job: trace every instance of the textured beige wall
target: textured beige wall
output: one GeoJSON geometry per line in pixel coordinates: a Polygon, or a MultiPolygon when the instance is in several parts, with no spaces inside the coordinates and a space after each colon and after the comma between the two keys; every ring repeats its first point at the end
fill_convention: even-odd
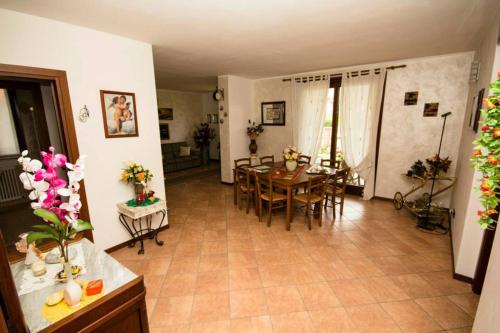
{"type": "MultiPolygon", "coordinates": [[[[461,54],[429,58],[410,60],[406,62],[407,67],[388,72],[380,144],[376,190],[376,196],[392,198],[397,190],[404,193],[411,188],[411,184],[406,177],[402,176],[415,160],[419,159],[423,161],[437,153],[443,121],[440,115],[447,112],[453,112],[447,120],[441,153],[443,157],[449,156],[452,161],[451,167],[447,174],[453,177],[456,169],[460,140],[466,107],[470,66],[472,59],[472,53],[461,54]],[[438,117],[423,117],[424,103],[439,103],[438,117]],[[418,104],[414,106],[404,106],[404,94],[409,91],[419,91],[418,104]]],[[[448,206],[450,200],[451,190],[436,197],[435,202],[448,206]]]]}
{"type": "Polygon", "coordinates": [[[254,81],[253,114],[252,122],[261,123],[261,102],[285,101],[285,126],[264,126],[264,131],[257,140],[258,148],[258,156],[274,155],[276,160],[280,160],[284,148],[289,145],[293,145],[292,137],[293,120],[291,94],[291,81],[284,82],[280,79],[266,79],[254,81]]]}

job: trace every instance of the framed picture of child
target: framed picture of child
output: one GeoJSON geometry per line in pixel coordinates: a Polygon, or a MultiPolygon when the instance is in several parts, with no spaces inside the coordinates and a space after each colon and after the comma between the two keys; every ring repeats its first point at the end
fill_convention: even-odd
{"type": "Polygon", "coordinates": [[[105,138],[134,137],[138,136],[137,114],[135,95],[134,93],[100,90],[100,94],[104,126],[105,138]]]}

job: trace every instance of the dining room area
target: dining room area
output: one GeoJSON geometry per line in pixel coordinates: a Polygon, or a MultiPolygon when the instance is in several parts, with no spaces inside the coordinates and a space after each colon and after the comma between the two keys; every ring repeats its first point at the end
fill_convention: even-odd
{"type": "Polygon", "coordinates": [[[348,177],[351,169],[341,161],[321,159],[320,164],[312,164],[310,156],[300,154],[296,147],[286,147],[283,153],[283,158],[276,161],[273,155],[259,157],[259,165],[252,165],[251,157],[234,160],[233,202],[237,207],[245,209],[248,215],[250,207],[261,222],[265,214],[268,228],[272,222],[273,210],[282,209],[285,213],[285,229],[289,231],[295,214],[305,216],[308,229],[311,230],[313,220],[317,220],[318,226],[322,227],[323,211],[330,207],[334,219],[338,211],[339,216],[343,214],[348,177]]]}

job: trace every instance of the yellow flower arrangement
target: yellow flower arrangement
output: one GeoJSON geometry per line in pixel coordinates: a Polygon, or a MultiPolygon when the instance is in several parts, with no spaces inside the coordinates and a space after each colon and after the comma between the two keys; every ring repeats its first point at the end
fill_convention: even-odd
{"type": "Polygon", "coordinates": [[[130,182],[134,182],[147,183],[152,179],[153,175],[150,170],[145,168],[141,165],[134,162],[127,162],[127,168],[123,169],[120,178],[121,181],[129,183],[130,182]]]}

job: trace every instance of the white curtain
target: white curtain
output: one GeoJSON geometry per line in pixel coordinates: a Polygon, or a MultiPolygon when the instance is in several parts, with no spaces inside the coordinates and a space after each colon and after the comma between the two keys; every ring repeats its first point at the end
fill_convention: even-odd
{"type": "Polygon", "coordinates": [[[365,180],[364,195],[365,200],[371,199],[374,195],[376,141],[378,124],[385,73],[385,69],[381,69],[380,74],[374,74],[374,70],[371,70],[369,75],[363,75],[353,76],[348,73],[343,73],[340,100],[340,128],[344,157],[347,164],[349,166],[365,180]]]}
{"type": "Polygon", "coordinates": [[[315,161],[319,151],[326,113],[328,92],[330,81],[329,76],[323,75],[321,80],[302,82],[295,82],[295,79],[292,79],[292,86],[293,102],[292,106],[294,118],[293,125],[293,143],[302,154],[312,156],[311,161],[315,161]]]}

